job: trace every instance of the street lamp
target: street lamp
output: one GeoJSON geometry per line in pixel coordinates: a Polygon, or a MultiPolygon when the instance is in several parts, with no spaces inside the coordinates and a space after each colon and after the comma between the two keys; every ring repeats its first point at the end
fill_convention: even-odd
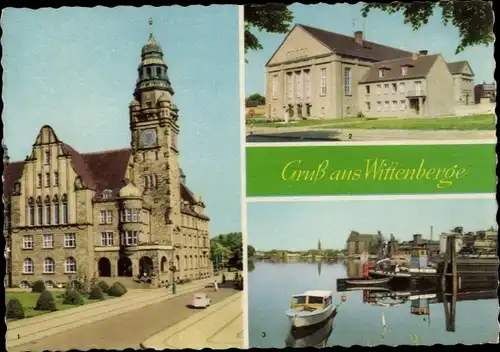
{"type": "Polygon", "coordinates": [[[174,264],[173,258],[169,263],[169,269],[172,273],[172,294],[175,295],[176,295],[176,288],[175,275],[176,270],[177,272],[177,268],[174,264]]]}

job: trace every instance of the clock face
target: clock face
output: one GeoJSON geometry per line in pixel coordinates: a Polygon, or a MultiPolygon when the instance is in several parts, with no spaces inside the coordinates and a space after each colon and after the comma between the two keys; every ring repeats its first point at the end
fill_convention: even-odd
{"type": "Polygon", "coordinates": [[[141,137],[140,135],[142,146],[147,148],[154,147],[156,144],[156,130],[154,129],[146,129],[141,132],[141,137]]]}

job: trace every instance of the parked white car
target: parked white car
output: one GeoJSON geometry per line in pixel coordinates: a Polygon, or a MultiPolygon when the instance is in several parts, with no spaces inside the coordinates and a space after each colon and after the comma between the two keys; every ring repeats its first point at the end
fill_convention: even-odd
{"type": "Polygon", "coordinates": [[[206,293],[195,293],[193,296],[192,300],[191,307],[196,308],[206,308],[211,305],[211,301],[210,299],[206,293]]]}

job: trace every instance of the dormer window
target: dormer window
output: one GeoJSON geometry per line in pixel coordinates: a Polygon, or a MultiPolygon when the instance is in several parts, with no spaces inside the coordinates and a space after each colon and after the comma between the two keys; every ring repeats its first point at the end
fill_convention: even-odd
{"type": "Polygon", "coordinates": [[[403,76],[407,76],[408,72],[408,67],[406,66],[402,66],[401,69],[401,75],[403,76]]]}
{"type": "Polygon", "coordinates": [[[384,71],[383,69],[379,69],[378,72],[379,78],[383,78],[384,76],[384,71]]]}
{"type": "Polygon", "coordinates": [[[108,199],[112,197],[112,191],[109,189],[107,189],[102,192],[102,198],[104,199],[108,199]]]}

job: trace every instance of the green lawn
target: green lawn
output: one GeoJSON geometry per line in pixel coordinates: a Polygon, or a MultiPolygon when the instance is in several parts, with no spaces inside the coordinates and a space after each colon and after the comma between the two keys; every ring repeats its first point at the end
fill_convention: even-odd
{"type": "Polygon", "coordinates": [[[495,115],[491,114],[485,115],[458,116],[427,118],[393,118],[350,118],[334,119],[312,120],[301,120],[293,123],[267,122],[259,121],[253,124],[247,121],[247,125],[252,125],[256,127],[312,127],[325,129],[330,128],[357,129],[391,129],[414,130],[495,130],[495,115]]]}
{"type": "MultiPolygon", "coordinates": [[[[25,318],[27,318],[47,313],[50,311],[43,311],[35,310],[34,308],[36,305],[40,293],[24,292],[12,292],[6,291],[6,303],[12,298],[17,298],[20,302],[25,312],[25,318]]],[[[64,291],[51,291],[55,300],[56,304],[57,310],[63,310],[76,307],[78,306],[72,305],[62,304],[63,297],[64,291]]],[[[99,300],[91,300],[86,297],[82,295],[82,298],[85,304],[89,304],[101,301],[99,300]]],[[[113,298],[105,294],[103,299],[113,298]]]]}

